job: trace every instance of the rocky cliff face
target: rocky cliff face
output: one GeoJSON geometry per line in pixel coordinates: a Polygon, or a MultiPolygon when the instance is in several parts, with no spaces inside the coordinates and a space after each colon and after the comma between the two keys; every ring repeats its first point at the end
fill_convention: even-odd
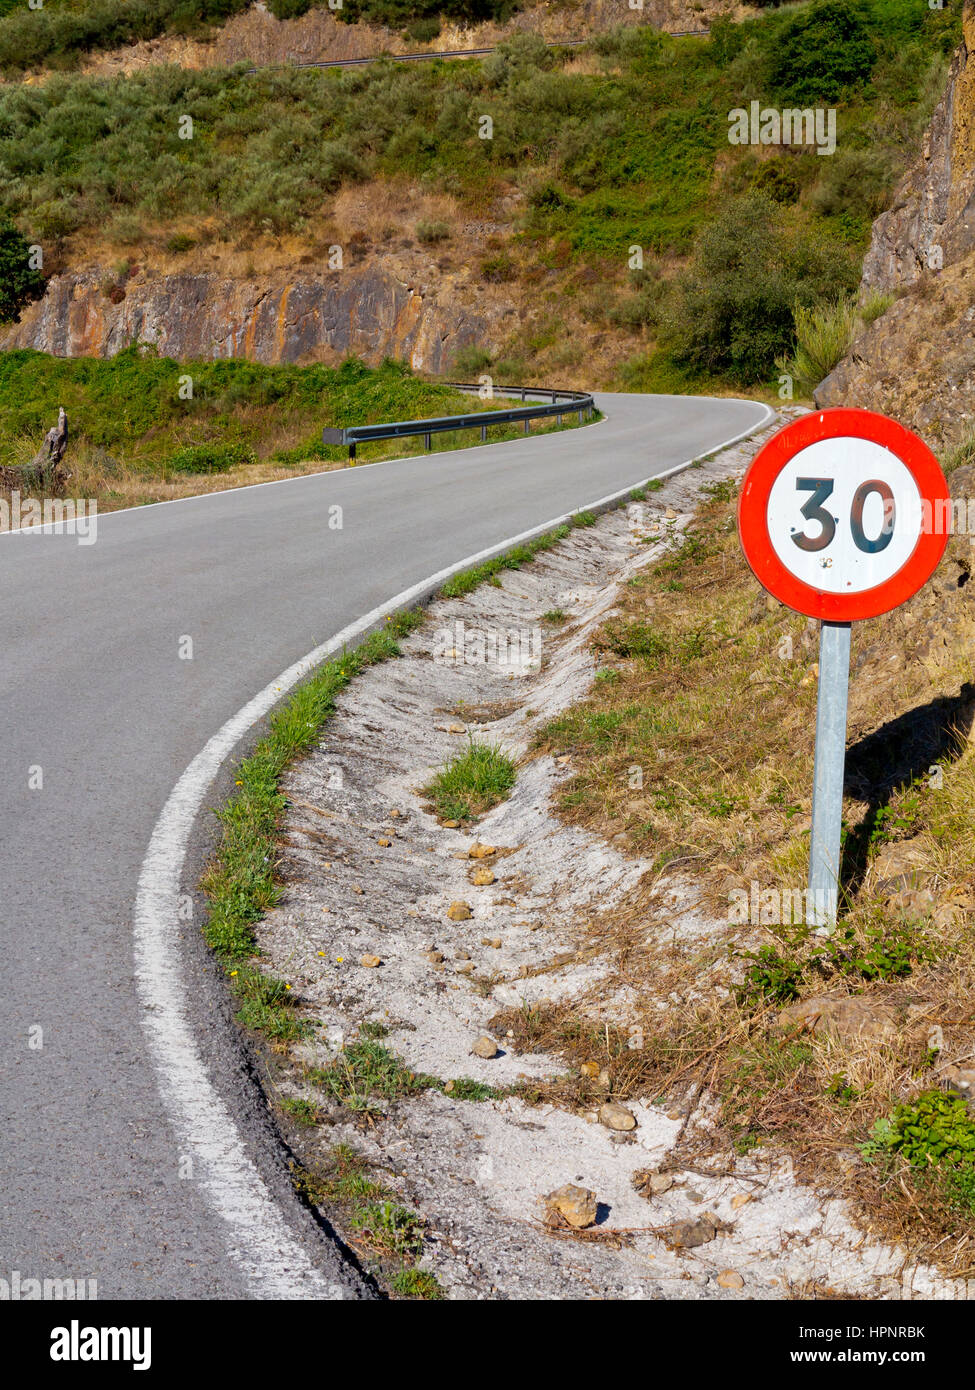
{"type": "Polygon", "coordinates": [[[332,362],[352,353],[375,365],[387,355],[409,361],[416,370],[444,373],[456,349],[472,343],[491,344],[496,325],[510,312],[503,303],[477,304],[478,292],[472,287],[449,293],[400,280],[390,271],[373,267],[297,279],[243,280],[210,273],[160,274],[144,270],[126,283],[122,299],[117,289],[107,294],[97,269],[53,277],[42,300],[30,306],[0,344],[4,348],[31,348],[61,356],[110,356],[135,341],[154,343],[161,352],[177,358],[241,356],[268,363],[321,361],[332,362]]]}
{"type": "Polygon", "coordinates": [[[925,135],[921,157],[897,189],[891,209],[876,221],[863,271],[863,291],[895,292],[899,298],[855,343],[851,352],[816,391],[816,404],[861,406],[891,414],[921,433],[935,448],[952,444],[971,433],[975,419],[975,0],[965,0],[963,42],[953,61],[946,92],[925,135]]]}

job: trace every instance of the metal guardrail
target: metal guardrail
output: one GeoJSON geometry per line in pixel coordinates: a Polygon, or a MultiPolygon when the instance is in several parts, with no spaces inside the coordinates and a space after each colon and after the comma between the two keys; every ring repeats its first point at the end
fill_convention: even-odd
{"type": "MultiPolygon", "coordinates": [[[[580,424],[591,417],[594,404],[592,394],[562,389],[527,387],[494,387],[495,393],[505,397],[519,397],[525,403],[530,396],[548,398],[549,404],[524,405],[510,409],[473,412],[469,414],[339,428],[325,427],[322,432],[322,444],[347,447],[349,460],[355,460],[357,444],[379,440],[424,436],[426,450],[432,448],[432,434],[467,429],[480,428],[482,442],[486,441],[488,427],[524,421],[524,433],[530,433],[532,419],[556,417],[560,426],[564,415],[577,413],[580,424]]],[[[469,383],[445,383],[457,390],[478,393],[482,387],[469,383]]]]}

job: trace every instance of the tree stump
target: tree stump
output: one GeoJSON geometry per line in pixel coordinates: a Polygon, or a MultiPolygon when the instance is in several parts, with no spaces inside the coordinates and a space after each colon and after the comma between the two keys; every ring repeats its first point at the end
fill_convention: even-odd
{"type": "Polygon", "coordinates": [[[64,463],[64,456],[68,440],[68,424],[65,409],[60,407],[57,424],[48,431],[40,448],[30,464],[19,467],[0,466],[0,486],[23,493],[34,490],[49,493],[62,493],[67,482],[72,475],[64,463]]]}

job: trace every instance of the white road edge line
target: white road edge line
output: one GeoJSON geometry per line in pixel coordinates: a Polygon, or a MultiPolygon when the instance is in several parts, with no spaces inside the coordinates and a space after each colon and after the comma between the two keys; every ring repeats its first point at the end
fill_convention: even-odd
{"type": "MultiPolygon", "coordinates": [[[[462,560],[396,595],[311,651],[258,693],[209,740],[179,778],[155,825],[139,877],[134,914],[135,979],[149,1049],[164,1105],[179,1141],[202,1170],[201,1184],[216,1212],[229,1225],[229,1254],[241,1269],[254,1297],[340,1299],[346,1291],[320,1273],[293,1235],[245,1147],[235,1121],[212,1083],[195,1041],[186,1008],[187,987],[182,979],[177,948],[180,926],[179,909],[184,863],[191,833],[209,787],[240,739],[300,681],[336,652],[354,642],[390,614],[428,596],[453,576],[571,519],[570,512],[462,560]]],[[[762,421],[657,476],[664,479],[764,428],[776,412],[766,404],[762,421]]],[[[588,508],[606,507],[629,494],[630,487],[588,504],[588,508]]]]}

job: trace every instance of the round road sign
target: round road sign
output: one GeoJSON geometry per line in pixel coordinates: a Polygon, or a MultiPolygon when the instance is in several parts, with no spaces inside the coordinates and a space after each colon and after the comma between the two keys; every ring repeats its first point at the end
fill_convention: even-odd
{"type": "Polygon", "coordinates": [[[790,608],[816,618],[842,623],[876,616],[897,607],[923,586],[941,561],[950,531],[951,506],[947,483],[936,458],[922,440],[895,421],[867,410],[841,408],[813,412],[787,425],[762,447],[749,467],[742,484],[738,513],[739,537],[747,561],[762,586],[790,608]]]}

